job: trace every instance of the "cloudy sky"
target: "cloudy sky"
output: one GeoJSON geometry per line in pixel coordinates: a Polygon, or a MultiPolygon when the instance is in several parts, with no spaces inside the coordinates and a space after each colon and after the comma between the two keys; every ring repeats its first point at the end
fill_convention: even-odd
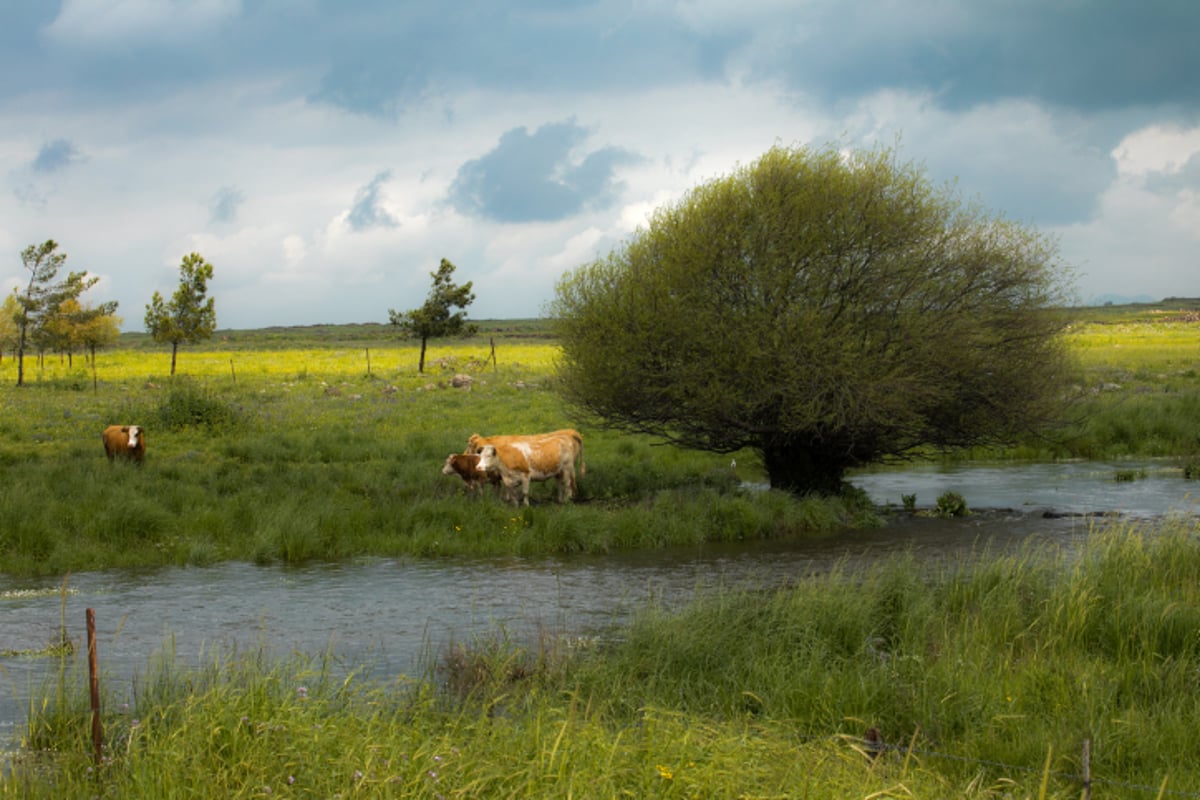
{"type": "Polygon", "coordinates": [[[901,160],[920,162],[936,184],[954,180],[961,195],[1058,237],[1062,259],[1076,269],[1079,298],[1200,296],[1200,46],[1200,5],[1192,0],[467,0],[445,3],[402,0],[3,0],[0,12],[0,282],[5,292],[29,279],[18,255],[28,245],[54,238],[68,256],[67,267],[102,277],[87,300],[117,300],[127,330],[139,330],[152,292],[173,293],[182,256],[195,250],[215,266],[211,289],[221,328],[375,321],[422,304],[441,257],[457,264],[456,282],[474,281],[476,319],[541,315],[562,273],[611,250],[647,219],[650,210],[759,156],[773,145],[899,146],[901,160]]]}

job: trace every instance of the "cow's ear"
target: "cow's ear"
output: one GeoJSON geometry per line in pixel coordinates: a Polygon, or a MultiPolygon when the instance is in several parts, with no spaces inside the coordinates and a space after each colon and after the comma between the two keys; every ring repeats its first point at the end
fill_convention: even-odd
{"type": "Polygon", "coordinates": [[[121,429],[122,432],[127,433],[129,432],[129,426],[122,426],[121,429]]]}

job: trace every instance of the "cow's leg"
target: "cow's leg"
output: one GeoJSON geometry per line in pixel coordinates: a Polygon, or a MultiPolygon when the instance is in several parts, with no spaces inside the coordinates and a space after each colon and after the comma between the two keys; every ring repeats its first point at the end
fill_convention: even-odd
{"type": "Polygon", "coordinates": [[[515,477],[511,478],[505,478],[503,482],[505,498],[512,503],[515,507],[521,505],[523,500],[525,505],[528,505],[528,485],[527,478],[523,481],[521,477],[515,477]]]}

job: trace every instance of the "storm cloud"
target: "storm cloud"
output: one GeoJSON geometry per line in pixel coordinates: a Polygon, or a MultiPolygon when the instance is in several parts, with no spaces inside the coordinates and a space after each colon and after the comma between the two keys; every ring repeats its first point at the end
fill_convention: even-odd
{"type": "Polygon", "coordinates": [[[637,162],[640,157],[615,147],[602,148],[579,155],[574,151],[586,141],[587,131],[572,122],[545,124],[531,134],[524,126],[503,133],[496,147],[481,157],[463,164],[450,187],[450,201],[462,213],[480,216],[500,222],[514,223],[561,220],[575,215],[585,208],[605,208],[614,203],[619,189],[614,180],[615,168],[637,162]]]}
{"type": "Polygon", "coordinates": [[[1082,296],[1200,295],[1193,256],[1200,238],[1200,50],[1191,41],[1200,24],[1200,5],[1181,2],[1047,4],[1038,0],[747,0],[741,3],[590,0],[417,4],[370,0],[294,3],[235,0],[8,0],[0,9],[0,235],[11,256],[0,262],[0,290],[20,283],[19,250],[51,236],[101,280],[89,300],[137,308],[154,289],[171,292],[181,257],[198,251],[215,266],[214,293],[222,324],[234,327],[385,320],[387,308],[419,305],[432,268],[448,257],[478,294],[471,313],[484,317],[537,316],[564,272],[605,253],[690,189],[753,161],[772,146],[894,147],[900,160],[916,162],[932,181],[1055,238],[1082,296]]]}

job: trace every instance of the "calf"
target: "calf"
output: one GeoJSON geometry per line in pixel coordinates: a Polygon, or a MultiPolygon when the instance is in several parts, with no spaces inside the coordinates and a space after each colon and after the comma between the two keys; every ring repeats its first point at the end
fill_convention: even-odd
{"type": "Polygon", "coordinates": [[[465,484],[468,494],[478,494],[485,484],[501,485],[501,476],[497,473],[489,473],[479,468],[480,456],[476,453],[451,453],[447,458],[442,469],[442,474],[459,476],[465,484]]]}
{"type": "Polygon", "coordinates": [[[102,432],[102,438],[108,460],[112,463],[117,457],[126,458],[140,465],[144,459],[146,445],[144,429],[135,425],[110,425],[102,432]]]}

